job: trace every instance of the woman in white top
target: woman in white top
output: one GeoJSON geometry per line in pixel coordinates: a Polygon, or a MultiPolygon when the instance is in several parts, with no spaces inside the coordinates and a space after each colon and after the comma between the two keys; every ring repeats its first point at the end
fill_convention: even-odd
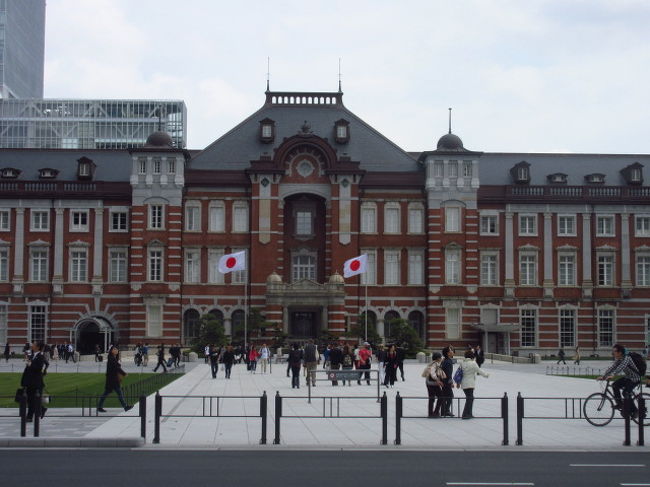
{"type": "Polygon", "coordinates": [[[473,417],[472,412],[474,397],[474,391],[477,373],[487,378],[489,374],[480,368],[474,360],[475,356],[473,351],[469,350],[464,353],[466,360],[459,365],[463,372],[462,382],[456,386],[462,388],[466,398],[465,404],[462,415],[462,419],[470,419],[473,417]]]}

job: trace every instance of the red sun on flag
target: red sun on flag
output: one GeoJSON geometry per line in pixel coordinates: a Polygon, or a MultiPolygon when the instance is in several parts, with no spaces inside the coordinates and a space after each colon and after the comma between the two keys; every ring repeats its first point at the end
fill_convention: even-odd
{"type": "Polygon", "coordinates": [[[358,271],[361,265],[360,261],[356,259],[350,263],[350,269],[355,272],[358,271]]]}
{"type": "Polygon", "coordinates": [[[237,261],[237,259],[233,257],[229,257],[226,262],[226,267],[230,269],[234,267],[236,265],[237,261]]]}

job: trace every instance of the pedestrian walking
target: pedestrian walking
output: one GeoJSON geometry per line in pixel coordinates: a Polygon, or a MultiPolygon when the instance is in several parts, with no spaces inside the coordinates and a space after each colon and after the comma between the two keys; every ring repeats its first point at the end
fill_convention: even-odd
{"type": "Polygon", "coordinates": [[[314,388],[316,385],[316,370],[319,358],[318,350],[315,344],[313,339],[310,339],[307,344],[304,348],[304,366],[306,375],[307,384],[310,380],[312,385],[314,388]]]}
{"type": "Polygon", "coordinates": [[[443,358],[441,352],[433,352],[431,364],[425,369],[426,375],[425,383],[427,388],[428,396],[428,417],[433,418],[437,418],[441,417],[441,410],[443,402],[442,390],[443,388],[443,383],[447,377],[441,366],[443,358]]]}
{"type": "Polygon", "coordinates": [[[462,419],[469,419],[473,418],[473,412],[474,392],[477,374],[487,378],[489,374],[478,367],[475,361],[474,353],[470,350],[465,352],[465,361],[461,363],[459,367],[462,369],[462,379],[460,384],[457,384],[457,387],[461,387],[466,397],[465,404],[462,415],[462,419]]]}
{"type": "Polygon", "coordinates": [[[270,351],[265,342],[260,349],[259,352],[261,370],[264,375],[267,371],[267,367],[269,362],[270,355],[270,351]]]}
{"type": "MultiPolygon", "coordinates": [[[[340,347],[335,344],[333,344],[330,350],[330,370],[339,370],[341,367],[343,359],[343,353],[340,347]]],[[[332,386],[338,386],[338,381],[334,379],[332,382],[332,386]]]]}
{"type": "Polygon", "coordinates": [[[572,363],[579,365],[580,365],[581,357],[580,350],[579,346],[576,346],[575,349],[574,362],[572,363]]]}
{"type": "Polygon", "coordinates": [[[7,362],[8,362],[10,355],[10,346],[9,342],[6,342],[6,344],[4,348],[4,357],[6,361],[7,362]]]}
{"type": "MultiPolygon", "coordinates": [[[[370,374],[372,354],[369,343],[365,342],[360,350],[359,349],[358,356],[359,356],[358,369],[365,370],[364,377],[367,385],[370,385],[370,374]]],[[[361,374],[357,382],[360,385],[361,374]]]]}
{"type": "Polygon", "coordinates": [[[566,365],[565,357],[565,353],[563,348],[560,348],[558,352],[558,355],[559,359],[557,362],[557,364],[559,364],[561,360],[562,363],[566,365]]]}
{"type": "Polygon", "coordinates": [[[393,387],[395,382],[397,379],[397,371],[399,362],[398,355],[395,345],[390,345],[387,353],[385,359],[385,372],[384,387],[393,387]]]}
{"type": "MultiPolygon", "coordinates": [[[[351,349],[349,345],[345,345],[343,349],[343,353],[342,370],[352,370],[354,365],[354,353],[352,349],[351,349]]],[[[344,375],[343,384],[345,386],[347,381],[351,384],[350,376],[351,374],[347,375],[344,375]],[[346,378],[348,379],[346,382],[346,378]]]]}
{"type": "Polygon", "coordinates": [[[248,355],[248,364],[250,372],[254,374],[256,373],[257,361],[259,354],[253,345],[252,347],[251,345],[248,355]]]}
{"type": "Polygon", "coordinates": [[[299,382],[300,372],[301,367],[303,359],[303,351],[299,347],[298,343],[294,343],[291,350],[289,352],[287,361],[289,366],[291,369],[291,380],[292,388],[299,388],[300,386],[299,382]]]}
{"type": "Polygon", "coordinates": [[[127,374],[121,367],[118,347],[112,345],[108,353],[106,375],[105,388],[104,392],[100,398],[97,407],[97,412],[107,412],[103,407],[106,398],[113,390],[117,395],[120,402],[125,411],[129,411],[133,406],[127,404],[121,389],[121,383],[127,374]]]}
{"type": "Polygon", "coordinates": [[[153,372],[156,372],[161,365],[163,369],[163,373],[167,373],[167,368],[165,362],[165,352],[164,345],[162,344],[158,346],[157,355],[157,364],[155,368],[154,367],[153,372]]]}
{"type": "MultiPolygon", "coordinates": [[[[36,411],[44,389],[44,377],[46,373],[48,363],[43,352],[44,346],[44,342],[33,342],[30,346],[30,350],[25,354],[27,358],[27,364],[21,378],[21,385],[24,389],[26,396],[28,409],[26,419],[27,422],[31,422],[36,411]]],[[[44,416],[46,408],[41,408],[41,417],[44,416]]]]}
{"type": "Polygon", "coordinates": [[[476,363],[480,368],[485,361],[485,358],[484,353],[480,345],[476,345],[474,349],[475,356],[476,358],[476,363]]]}
{"type": "Polygon", "coordinates": [[[404,362],[406,354],[406,350],[407,344],[402,343],[401,346],[400,346],[396,348],[397,358],[397,364],[401,377],[402,381],[405,381],[404,372],[404,362]]]}
{"type": "Polygon", "coordinates": [[[149,351],[149,347],[148,343],[145,343],[142,348],[141,350],[142,356],[142,363],[143,367],[149,366],[148,365],[149,351]]]}
{"type": "Polygon", "coordinates": [[[451,411],[453,400],[453,379],[454,351],[453,347],[448,346],[442,349],[443,360],[441,364],[441,367],[447,378],[443,380],[442,393],[442,398],[441,417],[454,417],[454,415],[451,411]]]}
{"type": "Polygon", "coordinates": [[[223,361],[225,372],[225,378],[230,380],[231,376],[231,372],[233,364],[235,361],[235,354],[231,345],[229,345],[223,354],[222,363],[223,361]]]}
{"type": "Polygon", "coordinates": [[[212,344],[209,348],[209,361],[211,369],[212,378],[216,380],[218,370],[218,366],[220,355],[220,349],[212,344]]]}

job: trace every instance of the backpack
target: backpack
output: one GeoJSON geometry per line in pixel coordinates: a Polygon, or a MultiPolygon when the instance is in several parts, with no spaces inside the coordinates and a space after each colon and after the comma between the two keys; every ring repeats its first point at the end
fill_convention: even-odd
{"type": "Polygon", "coordinates": [[[421,377],[425,378],[429,378],[430,377],[431,369],[433,364],[428,364],[422,372],[421,375],[421,377]]]}
{"type": "Polygon", "coordinates": [[[459,366],[455,373],[453,377],[453,381],[458,384],[459,384],[462,382],[463,376],[464,376],[463,369],[459,366]]]}
{"type": "Polygon", "coordinates": [[[343,366],[346,367],[351,367],[352,365],[352,360],[349,354],[345,354],[343,360],[343,366]]]}
{"type": "Polygon", "coordinates": [[[629,355],[641,377],[645,376],[647,369],[647,364],[645,359],[642,355],[637,352],[630,352],[629,355]]]}

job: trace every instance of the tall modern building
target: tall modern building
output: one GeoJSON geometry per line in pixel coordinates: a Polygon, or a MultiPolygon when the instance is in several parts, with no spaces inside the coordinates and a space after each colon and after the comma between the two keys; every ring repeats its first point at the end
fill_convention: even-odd
{"type": "Polygon", "coordinates": [[[174,148],[182,148],[186,147],[186,108],[183,101],[173,100],[79,100],[57,99],[0,99],[0,148],[124,149],[142,147],[145,143],[148,135],[155,131],[162,130],[170,134],[174,148]]]}
{"type": "Polygon", "coordinates": [[[0,98],[41,98],[43,94],[45,27],[45,0],[0,0],[0,98]]]}

